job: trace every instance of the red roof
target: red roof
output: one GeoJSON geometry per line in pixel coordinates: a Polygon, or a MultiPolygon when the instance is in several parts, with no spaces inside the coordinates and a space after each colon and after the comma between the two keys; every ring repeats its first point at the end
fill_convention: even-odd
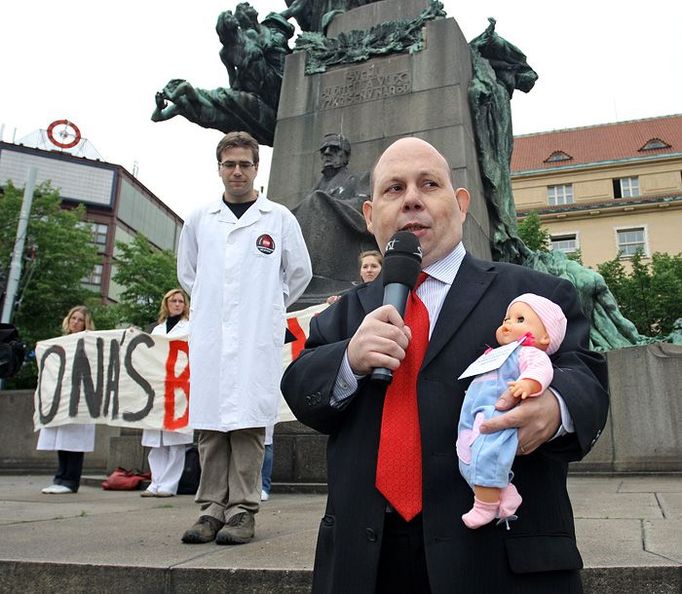
{"type": "Polygon", "coordinates": [[[621,122],[516,136],[514,140],[514,147],[511,165],[512,174],[524,171],[564,167],[579,164],[612,161],[664,154],[682,153],[682,115],[671,115],[661,117],[621,122]],[[651,141],[657,141],[656,145],[664,144],[670,146],[651,150],[640,150],[651,141]],[[553,160],[547,162],[551,155],[553,160]]]}

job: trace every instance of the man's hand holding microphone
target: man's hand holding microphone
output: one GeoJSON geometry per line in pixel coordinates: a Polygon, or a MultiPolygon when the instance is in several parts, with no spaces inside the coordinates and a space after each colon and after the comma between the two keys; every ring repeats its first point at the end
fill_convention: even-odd
{"type": "Polygon", "coordinates": [[[408,231],[400,231],[391,238],[386,247],[382,272],[384,291],[383,305],[367,315],[350,341],[347,351],[350,367],[356,375],[365,375],[372,373],[372,380],[390,383],[393,371],[397,369],[404,358],[411,338],[410,328],[404,324],[403,318],[409,294],[416,284],[421,268],[421,250],[418,238],[408,231]]]}

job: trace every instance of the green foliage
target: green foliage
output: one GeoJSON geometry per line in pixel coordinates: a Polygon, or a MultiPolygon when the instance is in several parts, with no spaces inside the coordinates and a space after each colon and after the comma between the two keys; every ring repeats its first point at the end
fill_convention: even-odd
{"type": "Polygon", "coordinates": [[[144,329],[157,319],[161,299],[167,291],[178,286],[176,274],[176,258],[172,251],[154,249],[145,236],[139,233],[130,243],[117,242],[118,255],[116,271],[113,276],[114,281],[124,287],[119,304],[121,317],[129,323],[144,329]]]}
{"type": "MultiPolygon", "coordinates": [[[[20,330],[23,340],[32,346],[35,342],[61,334],[61,321],[71,307],[83,303],[92,297],[92,292],[81,286],[81,279],[90,273],[99,260],[96,247],[92,244],[90,231],[81,225],[85,212],[83,206],[70,210],[62,209],[59,194],[46,182],[36,187],[28,225],[21,276],[13,322],[20,330]]],[[[4,270],[9,270],[23,195],[23,191],[8,183],[0,197],[0,267],[4,270]]]]}
{"type": "Polygon", "coordinates": [[[533,251],[548,252],[551,242],[549,233],[546,228],[542,227],[539,215],[536,211],[531,211],[518,225],[518,232],[519,236],[526,246],[533,251]]]}
{"type": "Polygon", "coordinates": [[[652,336],[665,336],[673,330],[675,320],[682,317],[682,253],[675,256],[661,253],[654,253],[650,262],[643,262],[643,253],[637,252],[631,259],[631,268],[628,272],[621,259],[616,258],[598,266],[598,271],[604,278],[615,297],[624,316],[633,322],[641,334],[652,336]]]}
{"type": "MultiPolygon", "coordinates": [[[[96,247],[92,244],[90,231],[81,225],[85,212],[83,206],[70,210],[62,209],[59,194],[46,182],[36,187],[29,219],[22,263],[22,269],[12,322],[16,325],[30,353],[38,341],[62,334],[61,323],[68,310],[75,305],[99,299],[81,285],[81,279],[90,273],[99,260],[96,247]]],[[[9,183],[0,192],[0,270],[9,271],[23,196],[23,189],[19,189],[9,183]]],[[[7,385],[13,388],[34,388],[37,375],[37,369],[34,361],[29,361],[7,385]]]]}
{"type": "Polygon", "coordinates": [[[121,307],[117,304],[103,304],[98,298],[93,300],[89,300],[85,303],[89,308],[97,330],[108,330],[120,327],[123,323],[123,316],[121,312],[121,307]]]}

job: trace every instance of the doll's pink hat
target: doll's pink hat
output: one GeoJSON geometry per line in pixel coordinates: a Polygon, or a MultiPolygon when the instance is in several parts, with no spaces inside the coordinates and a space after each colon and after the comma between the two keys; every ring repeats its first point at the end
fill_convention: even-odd
{"type": "Polygon", "coordinates": [[[532,308],[542,321],[549,336],[550,341],[546,353],[550,355],[557,351],[565,336],[566,332],[567,320],[563,312],[559,306],[550,300],[533,293],[525,293],[516,298],[509,304],[508,309],[514,302],[524,302],[532,308]]]}

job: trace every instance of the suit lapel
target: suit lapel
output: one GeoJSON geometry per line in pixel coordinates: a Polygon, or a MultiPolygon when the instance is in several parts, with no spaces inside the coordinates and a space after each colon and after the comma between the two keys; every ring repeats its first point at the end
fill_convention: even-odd
{"type": "MultiPolygon", "coordinates": [[[[443,304],[437,323],[433,331],[422,367],[428,365],[445,346],[459,328],[463,322],[476,306],[496,276],[496,272],[493,263],[477,260],[467,254],[464,259],[443,304]]],[[[365,287],[359,288],[357,295],[365,315],[380,306],[383,301],[383,278],[381,274],[377,279],[365,287]]]]}
{"type": "Polygon", "coordinates": [[[383,294],[384,290],[383,283],[383,276],[380,274],[375,280],[366,286],[359,289],[357,295],[365,315],[381,306],[383,302],[383,294]]]}
{"type": "Polygon", "coordinates": [[[492,263],[476,260],[467,254],[464,259],[449,291],[445,299],[435,327],[432,333],[427,352],[422,367],[428,365],[445,346],[477,304],[492,282],[497,274],[492,263]]]}

